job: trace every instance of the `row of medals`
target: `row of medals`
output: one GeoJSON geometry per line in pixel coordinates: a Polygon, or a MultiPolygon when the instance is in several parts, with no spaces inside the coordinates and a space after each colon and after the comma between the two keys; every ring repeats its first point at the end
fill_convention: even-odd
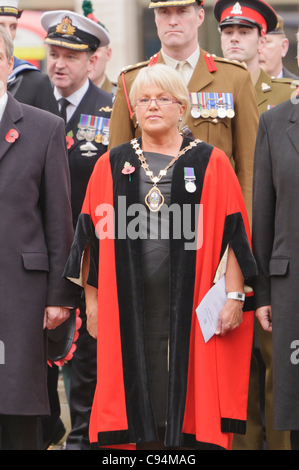
{"type": "Polygon", "coordinates": [[[80,141],[86,140],[87,142],[91,142],[95,141],[98,145],[102,143],[105,147],[109,145],[109,128],[104,128],[103,132],[104,132],[103,136],[101,133],[96,133],[97,131],[93,128],[80,128],[80,126],[76,135],[77,139],[80,141]]]}
{"type": "Polygon", "coordinates": [[[201,117],[205,119],[210,118],[210,117],[214,119],[217,118],[224,119],[227,117],[231,119],[235,118],[235,112],[232,108],[228,109],[225,107],[214,108],[210,109],[206,108],[202,109],[193,105],[191,112],[191,114],[194,119],[198,119],[201,117]]]}

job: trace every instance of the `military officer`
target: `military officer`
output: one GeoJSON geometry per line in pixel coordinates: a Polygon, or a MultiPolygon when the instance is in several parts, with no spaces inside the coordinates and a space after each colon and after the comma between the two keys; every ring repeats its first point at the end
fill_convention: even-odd
{"type": "Polygon", "coordinates": [[[141,135],[136,118],[132,111],[128,98],[132,84],[141,67],[151,66],[157,63],[165,63],[169,66],[180,71],[188,85],[192,107],[187,123],[194,136],[223,150],[235,165],[235,169],[242,188],[248,212],[251,217],[252,195],[252,181],[254,148],[259,118],[254,88],[249,74],[244,65],[213,56],[199,47],[198,40],[198,28],[202,25],[205,15],[203,7],[205,1],[197,0],[167,0],[159,1],[155,0],[150,3],[150,7],[155,9],[155,19],[162,46],[161,51],[153,56],[151,60],[125,69],[119,77],[116,97],[111,122],[110,148],[141,135]]]}
{"type": "MultiPolygon", "coordinates": [[[[221,43],[224,57],[246,62],[254,83],[258,101],[258,105],[260,114],[289,99],[296,89],[292,87],[293,79],[273,79],[260,68],[259,61],[259,52],[266,42],[265,35],[275,29],[277,25],[277,15],[270,5],[260,0],[243,0],[237,3],[233,0],[218,0],[215,4],[214,11],[221,33],[221,43]]],[[[283,432],[273,431],[273,376],[272,353],[272,335],[264,331],[258,323],[257,328],[261,354],[266,367],[265,392],[266,437],[268,450],[285,450],[289,448],[289,435],[283,432]]],[[[234,444],[234,449],[242,449],[259,450],[263,449],[263,427],[259,403],[258,382],[258,369],[255,357],[253,355],[252,362],[248,412],[247,436],[235,437],[234,444]]]]}
{"type": "Polygon", "coordinates": [[[260,114],[289,99],[294,91],[293,80],[289,79],[279,79],[271,78],[264,70],[260,68],[259,59],[259,51],[262,51],[266,43],[266,32],[270,32],[276,28],[278,19],[274,9],[261,0],[244,0],[240,3],[237,3],[233,0],[218,0],[215,4],[214,12],[221,31],[221,44],[224,57],[231,60],[237,60],[245,62],[251,74],[257,95],[259,110],[260,114]]]}
{"type": "Polygon", "coordinates": [[[290,78],[294,80],[299,80],[298,76],[290,72],[283,64],[283,58],[287,55],[289,48],[289,41],[285,34],[284,27],[284,19],[279,15],[277,15],[278,19],[278,24],[275,30],[270,33],[266,35],[266,43],[264,48],[260,53],[259,57],[260,67],[267,73],[272,77],[281,78],[290,78]]]}
{"type": "MultiPolygon", "coordinates": [[[[97,60],[95,66],[89,76],[90,80],[97,86],[103,90],[114,95],[115,95],[116,91],[116,83],[111,82],[106,74],[106,69],[107,63],[111,60],[112,54],[112,49],[110,43],[106,46],[102,47],[100,46],[95,53],[97,60]]],[[[98,21],[93,14],[93,6],[91,1],[84,0],[82,5],[84,16],[93,20],[98,21]]],[[[100,25],[106,29],[104,25],[99,22],[100,25]]]]}
{"type": "Polygon", "coordinates": [[[110,116],[112,108],[112,96],[93,85],[88,77],[95,64],[94,53],[100,45],[105,46],[111,42],[108,33],[104,28],[94,21],[76,13],[64,10],[44,13],[41,20],[43,26],[48,34],[44,42],[49,45],[48,58],[48,74],[54,86],[54,95],[58,102],[60,112],[66,123],[66,128],[70,167],[72,182],[72,194],[73,220],[75,226],[84,200],[86,187],[95,164],[99,157],[106,151],[109,140],[109,132],[110,116]]]}
{"type": "MultiPolygon", "coordinates": [[[[97,87],[90,81],[89,76],[95,64],[96,60],[94,53],[100,46],[105,47],[111,42],[108,32],[96,21],[70,11],[54,11],[45,13],[42,18],[42,24],[47,33],[45,43],[49,46],[48,57],[48,72],[54,87],[54,96],[56,97],[61,115],[66,123],[66,130],[71,181],[71,197],[73,216],[73,223],[75,227],[82,207],[88,182],[97,161],[106,152],[109,139],[109,128],[112,105],[112,95],[105,92],[97,87]]],[[[91,410],[96,378],[96,343],[88,334],[85,326],[86,322],[85,304],[82,299],[80,308],[83,324],[77,344],[77,350],[72,361],[70,400],[70,406],[72,426],[70,449],[79,450],[89,449],[88,432],[89,415],[91,410]]]]}

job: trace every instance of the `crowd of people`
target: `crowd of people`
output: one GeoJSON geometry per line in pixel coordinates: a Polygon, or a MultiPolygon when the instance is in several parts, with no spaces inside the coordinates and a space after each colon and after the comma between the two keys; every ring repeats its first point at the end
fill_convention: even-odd
{"type": "Polygon", "coordinates": [[[44,12],[41,21],[46,33],[48,74],[13,56],[13,44],[20,16],[19,0],[0,0],[0,241],[3,249],[0,258],[0,339],[5,354],[0,360],[0,450],[46,450],[65,436],[57,388],[59,373],[63,373],[70,408],[71,430],[63,447],[67,450],[263,450],[299,450],[298,349],[299,317],[297,310],[297,265],[296,248],[298,240],[296,197],[299,144],[297,78],[282,65],[289,46],[283,19],[264,0],[217,0],[213,9],[219,28],[223,58],[202,50],[198,42],[198,31],[205,19],[204,0],[151,0],[161,48],[150,60],[122,69],[117,84],[111,83],[104,72],[112,54],[108,29],[94,16],[92,2],[84,0],[81,14],[63,10],[44,12]],[[211,339],[205,340],[196,311],[215,284],[225,281],[225,297],[211,339]]]}

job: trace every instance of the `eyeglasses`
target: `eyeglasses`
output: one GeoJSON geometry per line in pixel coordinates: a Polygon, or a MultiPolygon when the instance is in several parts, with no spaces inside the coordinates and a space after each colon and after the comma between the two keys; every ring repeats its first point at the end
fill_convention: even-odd
{"type": "Polygon", "coordinates": [[[153,99],[145,98],[137,100],[136,101],[136,106],[141,107],[147,108],[148,107],[151,105],[152,101],[156,101],[155,102],[158,107],[168,106],[175,103],[178,103],[178,101],[174,100],[175,99],[164,97],[160,97],[162,98],[153,99]]]}

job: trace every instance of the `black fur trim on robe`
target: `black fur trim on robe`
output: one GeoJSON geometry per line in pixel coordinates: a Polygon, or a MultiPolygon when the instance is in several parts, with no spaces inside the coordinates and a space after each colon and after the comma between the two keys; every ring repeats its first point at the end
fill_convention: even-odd
{"type": "Polygon", "coordinates": [[[228,245],[230,245],[233,250],[238,262],[243,275],[244,279],[251,278],[255,275],[257,275],[257,265],[254,258],[253,258],[244,223],[243,218],[241,212],[233,214],[226,217],[224,231],[221,253],[221,257],[223,256],[228,245]]]}
{"type": "Polygon", "coordinates": [[[91,217],[87,214],[81,214],[79,217],[76,229],[74,240],[69,258],[67,262],[63,276],[69,279],[75,279],[79,280],[81,276],[82,262],[82,258],[87,246],[90,245],[90,267],[89,271],[88,284],[98,289],[98,271],[99,249],[99,243],[91,217]]]}

